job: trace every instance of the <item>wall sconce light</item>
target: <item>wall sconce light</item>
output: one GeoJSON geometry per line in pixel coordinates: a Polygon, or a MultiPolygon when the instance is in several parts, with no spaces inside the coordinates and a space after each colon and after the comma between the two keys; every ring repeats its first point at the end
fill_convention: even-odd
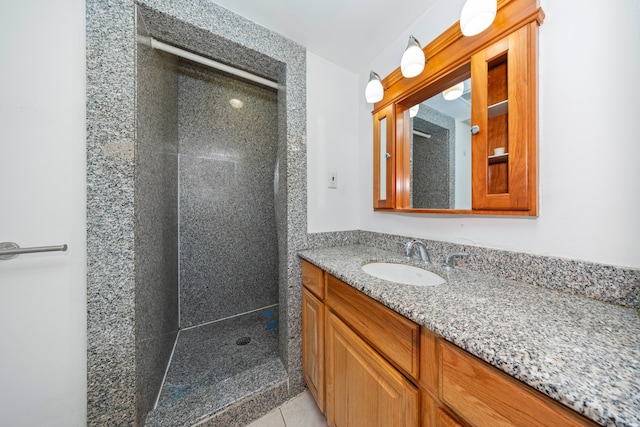
{"type": "Polygon", "coordinates": [[[462,96],[464,89],[464,82],[461,82],[443,91],[442,94],[445,100],[454,100],[462,96]]]}
{"type": "Polygon", "coordinates": [[[367,84],[365,91],[365,95],[367,103],[375,103],[380,101],[383,99],[384,91],[380,77],[376,72],[370,71],[370,78],[367,84]]]}
{"type": "Polygon", "coordinates": [[[410,118],[417,116],[417,115],[419,111],[420,104],[415,104],[417,105],[412,106],[409,111],[410,118]]]}
{"type": "Polygon", "coordinates": [[[460,22],[460,26],[463,36],[472,36],[478,34],[488,28],[492,23],[495,18],[497,11],[497,0],[466,0],[461,13],[460,22]]]}
{"type": "Polygon", "coordinates": [[[410,78],[419,75],[424,69],[426,61],[425,55],[418,40],[412,35],[411,35],[406,49],[401,60],[401,70],[404,77],[410,78]]]}

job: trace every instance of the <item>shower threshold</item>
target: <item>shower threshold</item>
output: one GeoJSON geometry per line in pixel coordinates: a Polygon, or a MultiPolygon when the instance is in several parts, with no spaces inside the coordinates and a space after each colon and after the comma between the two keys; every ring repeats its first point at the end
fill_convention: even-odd
{"type": "MultiPolygon", "coordinates": [[[[215,421],[215,414],[227,413],[240,425],[244,425],[237,416],[231,414],[233,408],[248,400],[258,403],[256,397],[273,389],[273,393],[285,395],[287,386],[287,373],[278,355],[278,305],[231,318],[180,331],[166,377],[155,409],[148,414],[145,425],[149,427],[209,425],[223,425],[215,421]]],[[[244,412],[251,409],[245,407],[244,412]]],[[[232,425],[225,421],[224,425],[232,425]]]]}

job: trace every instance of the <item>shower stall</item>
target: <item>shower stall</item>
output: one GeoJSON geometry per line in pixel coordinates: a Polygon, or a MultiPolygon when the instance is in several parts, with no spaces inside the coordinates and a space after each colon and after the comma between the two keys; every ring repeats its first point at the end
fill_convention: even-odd
{"type": "Polygon", "coordinates": [[[275,216],[275,178],[278,137],[277,91],[153,48],[152,39],[144,33],[144,21],[138,21],[136,177],[135,196],[138,208],[137,223],[140,230],[139,249],[155,247],[159,256],[140,257],[137,284],[161,290],[157,296],[168,326],[168,338],[176,337],[172,355],[155,410],[147,420],[147,425],[163,425],[154,420],[169,416],[173,419],[195,412],[207,416],[264,384],[252,384],[254,371],[268,370],[270,383],[285,380],[286,372],[278,356],[278,247],[275,216]]]}
{"type": "Polygon", "coordinates": [[[304,122],[305,49],[211,3],[147,1],[137,3],[124,1],[120,10],[107,0],[97,0],[87,5],[88,95],[88,361],[88,425],[211,425],[242,426],[302,390],[300,327],[300,272],[296,252],[306,244],[306,226],[304,122]],[[249,71],[276,83],[266,86],[151,47],[151,38],[200,56],[249,71]],[[116,240],[123,251],[112,251],[116,240]],[[133,40],[125,35],[133,29],[133,40]],[[121,136],[123,144],[113,144],[121,136]]]}

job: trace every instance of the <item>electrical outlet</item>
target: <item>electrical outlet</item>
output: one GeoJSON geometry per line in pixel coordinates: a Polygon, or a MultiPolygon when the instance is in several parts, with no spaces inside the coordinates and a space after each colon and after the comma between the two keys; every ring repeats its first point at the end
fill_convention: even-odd
{"type": "Polygon", "coordinates": [[[333,189],[337,189],[337,183],[338,185],[337,176],[337,171],[335,170],[329,170],[328,175],[328,187],[333,189]]]}

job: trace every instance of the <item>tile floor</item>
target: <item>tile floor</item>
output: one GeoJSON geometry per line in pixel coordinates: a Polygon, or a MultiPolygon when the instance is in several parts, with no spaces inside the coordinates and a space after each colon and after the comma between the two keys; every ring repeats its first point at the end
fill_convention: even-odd
{"type": "Polygon", "coordinates": [[[299,395],[263,417],[251,423],[248,427],[327,427],[327,423],[325,418],[318,408],[309,392],[306,391],[299,395]]]}

